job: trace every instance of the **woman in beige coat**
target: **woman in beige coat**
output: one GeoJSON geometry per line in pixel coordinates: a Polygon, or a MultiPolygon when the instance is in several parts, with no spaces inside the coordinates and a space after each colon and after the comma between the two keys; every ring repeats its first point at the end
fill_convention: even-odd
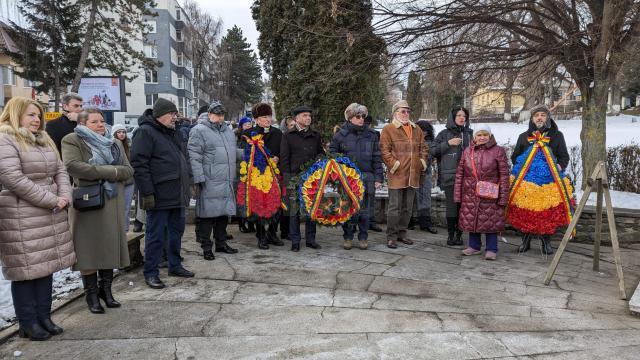
{"type": "Polygon", "coordinates": [[[75,249],[78,260],[73,269],[81,272],[87,303],[92,313],[105,313],[100,303],[100,297],[109,308],[120,307],[120,303],[113,298],[111,288],[114,268],[121,268],[129,265],[129,257],[124,222],[123,210],[125,199],[124,184],[132,178],[133,170],[128,161],[122,143],[104,135],[106,130],[103,114],[97,109],[88,109],[78,116],[78,125],[73,132],[62,139],[62,157],[69,173],[73,178],[74,184],[81,187],[102,182],[104,189],[104,207],[96,210],[82,211],[71,209],[70,220],[75,249]]]}
{"type": "Polygon", "coordinates": [[[52,335],[60,334],[64,330],[52,322],[50,316],[52,300],[52,273],[70,267],[76,260],[69,230],[67,208],[71,198],[69,178],[61,161],[54,143],[44,130],[43,110],[39,103],[23,97],[13,97],[6,105],[0,117],[0,183],[3,189],[0,193],[0,260],[4,277],[11,281],[12,298],[19,325],[19,335],[34,340],[46,340],[52,335]]]}

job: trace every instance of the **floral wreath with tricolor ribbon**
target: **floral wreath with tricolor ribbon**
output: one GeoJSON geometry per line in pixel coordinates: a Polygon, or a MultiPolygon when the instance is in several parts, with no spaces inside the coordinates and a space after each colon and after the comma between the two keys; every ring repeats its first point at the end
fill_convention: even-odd
{"type": "Polygon", "coordinates": [[[283,200],[284,190],[280,184],[281,176],[276,164],[271,158],[269,150],[264,145],[264,134],[259,134],[255,132],[251,132],[250,136],[243,136],[247,144],[244,149],[243,160],[240,164],[240,180],[238,184],[237,199],[236,199],[241,211],[241,216],[251,219],[269,219],[278,213],[280,208],[287,210],[283,200]]]}
{"type": "Polygon", "coordinates": [[[318,160],[303,173],[298,184],[298,198],[302,214],[318,224],[332,226],[340,225],[346,222],[360,210],[365,190],[361,172],[349,158],[344,156],[332,157],[328,156],[318,160]]]}

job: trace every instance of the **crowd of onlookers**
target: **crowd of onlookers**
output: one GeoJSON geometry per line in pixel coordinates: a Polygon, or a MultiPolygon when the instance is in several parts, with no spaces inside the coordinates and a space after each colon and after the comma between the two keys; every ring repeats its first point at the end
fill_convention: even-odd
{"type": "Polygon", "coordinates": [[[468,246],[461,251],[463,255],[481,254],[481,234],[486,240],[485,260],[496,260],[499,234],[507,221],[523,231],[523,242],[518,251],[528,251],[532,237],[540,237],[543,252],[550,255],[549,235],[570,216],[570,189],[558,194],[568,157],[562,134],[544,106],[533,108],[529,130],[520,135],[510,166],[504,149],[498,145],[488,125],[470,126],[468,111],[462,107],[452,108],[445,129],[435,136],[433,126],[426,121],[411,122],[411,109],[407,101],[398,101],[392,108],[393,119],[379,132],[371,128],[371,117],[366,106],[354,102],[344,110],[344,122],[336,128],[331,141],[324,143],[319,132],[312,129],[313,109],[305,106],[295,107],[279,126],[274,126],[272,106],[264,103],[255,104],[250,117],[241,118],[235,131],[225,122],[226,108],[218,100],[200,109],[196,123],[179,124],[177,107],[171,101],[161,98],[141,115],[131,140],[123,125],[108,126],[100,109],[82,109],[83,99],[72,92],[62,97],[63,116],[45,124],[41,104],[28,98],[14,97],[6,105],[0,119],[0,258],[5,278],[12,281],[11,289],[21,336],[40,341],[64,331],[51,321],[52,273],[70,267],[81,273],[87,306],[92,313],[105,313],[102,302],[110,309],[122,306],[112,295],[113,270],[129,266],[127,236],[132,200],[137,193],[135,230],[145,229],[143,278],[149,287],[157,289],[165,287],[158,270],[165,261],[169,276],[191,277],[195,274],[183,267],[180,252],[187,206],[195,198],[196,236],[205,260],[215,260],[214,252],[238,253],[228,242],[227,224],[230,217],[238,217],[241,233],[255,232],[259,249],[285,245],[283,239],[291,240],[291,251],[300,252],[301,222],[305,223],[305,247],[319,249],[315,222],[299,216],[295,179],[309,162],[326,154],[343,154],[357,164],[365,190],[360,211],[343,225],[343,249],[350,250],[357,235],[358,249],[368,249],[368,231],[382,231],[374,216],[375,191],[387,183],[388,205],[386,216],[386,246],[395,250],[399,242],[410,245],[417,239],[408,237],[415,202],[419,229],[436,234],[430,215],[433,165],[438,167],[438,183],[446,196],[447,246],[463,246],[462,232],[469,233],[468,246]],[[248,138],[258,139],[270,163],[275,165],[287,206],[270,218],[238,213],[236,193],[240,160],[251,145],[248,138]]]}

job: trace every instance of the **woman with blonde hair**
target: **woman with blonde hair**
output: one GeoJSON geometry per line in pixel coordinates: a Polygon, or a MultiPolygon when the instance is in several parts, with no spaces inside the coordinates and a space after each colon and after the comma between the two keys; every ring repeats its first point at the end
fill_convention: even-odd
{"type": "Polygon", "coordinates": [[[122,306],[113,297],[111,288],[114,268],[122,268],[129,265],[128,245],[124,225],[123,209],[125,200],[125,184],[132,178],[134,171],[130,165],[121,142],[111,138],[107,138],[104,117],[99,109],[88,109],[78,115],[78,125],[71,134],[66,135],[62,141],[62,157],[69,173],[80,190],[99,186],[104,196],[101,205],[93,209],[82,209],[79,202],[75,202],[70,214],[70,220],[77,259],[74,270],[81,272],[87,303],[91,313],[105,313],[100,303],[100,297],[110,309],[122,306]]]}
{"type": "Polygon", "coordinates": [[[40,104],[28,98],[15,97],[8,101],[0,117],[0,181],[2,187],[0,194],[0,260],[4,277],[11,281],[11,291],[15,310],[19,325],[19,336],[37,340],[45,340],[64,331],[51,321],[52,288],[53,273],[73,265],[76,259],[69,229],[67,208],[71,200],[71,188],[68,175],[59,157],[55,144],[44,130],[43,110],[40,104]]]}

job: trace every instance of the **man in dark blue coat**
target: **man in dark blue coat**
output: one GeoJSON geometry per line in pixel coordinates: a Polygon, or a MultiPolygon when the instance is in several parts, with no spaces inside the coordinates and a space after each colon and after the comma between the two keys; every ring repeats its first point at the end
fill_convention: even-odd
{"type": "Polygon", "coordinates": [[[132,139],[131,164],[135,171],[134,176],[141,200],[141,208],[147,211],[145,238],[145,255],[144,274],[146,283],[149,287],[158,289],[166,287],[159,277],[158,266],[162,253],[165,230],[168,235],[168,256],[169,276],[194,277],[193,273],[182,267],[180,255],[181,241],[185,228],[185,209],[189,203],[190,169],[185,147],[176,130],[177,108],[171,101],[160,98],[151,109],[147,109],[138,120],[139,126],[132,139]]]}
{"type": "Polygon", "coordinates": [[[375,190],[381,186],[383,181],[383,172],[378,133],[363,124],[368,111],[363,104],[351,103],[345,111],[345,117],[347,121],[334,136],[328,149],[332,153],[345,155],[356,163],[362,174],[365,187],[365,197],[360,211],[350,221],[343,225],[344,248],[350,251],[357,224],[359,228],[358,237],[360,250],[365,250],[368,246],[368,236],[370,207],[374,206],[375,190]]]}

